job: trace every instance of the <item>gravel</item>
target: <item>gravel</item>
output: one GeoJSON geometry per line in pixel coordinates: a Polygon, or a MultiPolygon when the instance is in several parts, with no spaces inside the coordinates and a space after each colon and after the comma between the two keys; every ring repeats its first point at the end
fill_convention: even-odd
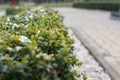
{"type": "MultiPolygon", "coordinates": [[[[94,56],[90,55],[89,51],[81,44],[80,40],[76,37],[71,29],[67,30],[69,31],[70,35],[74,40],[75,41],[74,45],[75,49],[74,53],[80,61],[82,61],[83,64],[79,67],[77,66],[74,67],[75,70],[77,70],[77,72],[81,74],[82,73],[87,75],[88,79],[89,80],[111,80],[110,76],[109,76],[99,64],[93,57],[94,56]]],[[[77,79],[80,80],[82,79],[77,79]]]]}

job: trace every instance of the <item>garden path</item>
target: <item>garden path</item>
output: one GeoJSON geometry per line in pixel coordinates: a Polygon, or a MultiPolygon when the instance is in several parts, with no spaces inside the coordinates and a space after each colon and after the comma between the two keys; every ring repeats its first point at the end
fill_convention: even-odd
{"type": "Polygon", "coordinates": [[[0,5],[0,16],[6,15],[5,14],[5,10],[3,5],[0,5]]]}
{"type": "Polygon", "coordinates": [[[95,52],[95,56],[101,64],[109,73],[113,79],[114,80],[119,80],[120,74],[120,21],[118,20],[114,20],[112,19],[109,11],[90,10],[80,9],[70,8],[66,7],[58,7],[53,9],[60,11],[61,14],[65,17],[64,22],[67,27],[71,27],[82,41],[84,45],[85,43],[86,45],[86,47],[94,52],[95,52]],[[98,59],[99,58],[101,59],[98,59]]]}

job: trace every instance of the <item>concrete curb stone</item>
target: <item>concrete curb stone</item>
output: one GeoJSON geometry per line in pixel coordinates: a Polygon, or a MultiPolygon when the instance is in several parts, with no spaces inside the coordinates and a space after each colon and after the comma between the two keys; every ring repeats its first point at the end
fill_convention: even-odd
{"type": "Polygon", "coordinates": [[[93,54],[93,56],[99,63],[110,76],[112,80],[120,80],[120,75],[111,67],[109,63],[105,61],[105,59],[101,56],[99,52],[95,51],[88,43],[82,35],[81,36],[79,32],[78,34],[78,31],[72,27],[69,28],[72,29],[74,33],[82,43],[89,51],[91,54],[92,56],[93,54]]]}

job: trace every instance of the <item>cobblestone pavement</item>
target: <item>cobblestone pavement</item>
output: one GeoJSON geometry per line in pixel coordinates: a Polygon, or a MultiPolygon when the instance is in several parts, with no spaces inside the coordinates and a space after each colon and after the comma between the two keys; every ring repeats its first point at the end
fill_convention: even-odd
{"type": "Polygon", "coordinates": [[[62,8],[56,8],[54,9],[59,10],[62,15],[65,16],[65,21],[64,21],[66,26],[68,27],[72,27],[74,30],[80,34],[80,36],[84,37],[84,39],[90,46],[91,47],[105,60],[119,76],[120,78],[120,22],[119,20],[115,20],[111,19],[110,12],[105,11],[91,10],[78,9],[70,8],[66,8],[60,7],[62,8]]]}
{"type": "MultiPolygon", "coordinates": [[[[87,76],[88,80],[111,80],[110,76],[107,74],[108,73],[104,71],[104,70],[94,58],[92,55],[90,55],[89,51],[85,47],[74,33],[72,29],[68,29],[69,35],[70,35],[73,40],[74,38],[74,44],[73,45],[75,49],[74,48],[74,53],[76,56],[78,60],[82,61],[83,64],[80,66],[74,66],[73,69],[74,70],[78,71],[76,72],[80,74],[85,74],[87,76]]],[[[81,78],[81,77],[76,80],[84,80],[82,79],[81,78]]]]}

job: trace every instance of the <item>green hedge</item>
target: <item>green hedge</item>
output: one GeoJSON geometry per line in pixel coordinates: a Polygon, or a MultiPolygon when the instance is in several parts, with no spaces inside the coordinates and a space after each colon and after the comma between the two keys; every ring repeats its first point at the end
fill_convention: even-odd
{"type": "Polygon", "coordinates": [[[29,2],[28,3],[22,2],[21,2],[16,6],[12,6],[8,5],[6,9],[6,15],[14,15],[23,11],[27,10],[31,7],[35,6],[35,5],[29,2]]]}
{"type": "Polygon", "coordinates": [[[63,19],[59,13],[51,9],[45,8],[40,9],[35,11],[31,10],[27,10],[21,13],[11,16],[5,16],[0,19],[0,80],[76,80],[77,77],[81,76],[85,79],[82,80],[86,80],[86,77],[83,75],[78,75],[76,71],[71,69],[76,65],[81,65],[81,63],[76,57],[73,53],[74,48],[72,45],[74,41],[71,39],[68,33],[67,29],[65,29],[63,23],[63,19]]]}
{"type": "Polygon", "coordinates": [[[74,2],[73,7],[79,8],[92,9],[98,9],[103,10],[114,11],[118,11],[120,8],[120,2],[78,2],[80,3],[75,3],[74,2]]]}
{"type": "Polygon", "coordinates": [[[6,15],[13,15],[17,14],[17,13],[22,11],[22,8],[16,7],[8,7],[6,10],[6,15]]]}

